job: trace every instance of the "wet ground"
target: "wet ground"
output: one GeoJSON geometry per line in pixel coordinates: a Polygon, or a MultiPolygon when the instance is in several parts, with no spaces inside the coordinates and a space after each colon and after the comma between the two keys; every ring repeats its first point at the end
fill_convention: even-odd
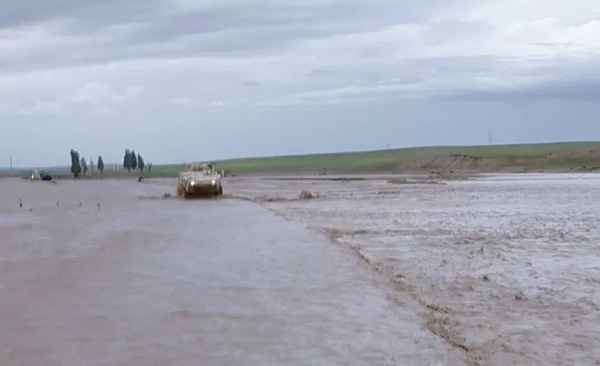
{"type": "MultiPolygon", "coordinates": [[[[370,246],[369,254],[381,259],[392,257],[372,244],[387,237],[376,234],[389,213],[405,203],[368,198],[362,211],[347,211],[362,200],[347,201],[352,191],[363,189],[358,184],[332,190],[323,200],[289,203],[269,207],[293,220],[288,220],[252,202],[236,199],[185,201],[162,196],[166,191],[174,194],[175,180],[136,181],[60,181],[56,184],[0,178],[0,365],[70,366],[81,365],[459,365],[469,362],[468,354],[430,330],[427,313],[417,297],[393,288],[347,245],[334,245],[324,233],[307,229],[304,223],[330,225],[349,232],[335,238],[370,246]],[[359,226],[367,232],[363,235],[349,233],[359,226]],[[370,205],[379,201],[381,209],[370,205]]],[[[417,231],[421,214],[416,206],[425,202],[412,201],[412,209],[406,209],[405,222],[392,220],[395,226],[417,231]]],[[[428,274],[427,281],[450,276],[452,267],[429,273],[416,262],[405,268],[406,276],[428,274]]],[[[231,181],[231,189],[252,188],[259,192],[265,187],[259,180],[231,181]]],[[[588,212],[590,222],[587,247],[591,247],[596,215],[588,212]]],[[[406,264],[418,250],[394,251],[406,264]]],[[[404,232],[398,232],[385,239],[397,246],[404,232]]],[[[572,227],[589,226],[582,216],[572,222],[572,227]]],[[[595,323],[584,325],[590,336],[597,336],[595,323]]],[[[586,277],[590,282],[579,290],[597,287],[593,277],[586,277]]],[[[587,342],[576,355],[591,354],[587,342]]],[[[497,276],[489,269],[493,284],[506,277],[497,276]]],[[[470,231],[466,221],[455,230],[470,231]]],[[[540,268],[553,269],[553,263],[540,263],[540,268]]],[[[435,247],[423,244],[424,251],[433,252],[435,247]]],[[[447,226],[451,228],[452,216],[448,216],[447,226]]],[[[593,259],[588,257],[587,266],[593,266],[593,259]]],[[[587,301],[575,306],[592,306],[587,301]]],[[[530,297],[537,296],[524,287],[530,297]]]]}
{"type": "Polygon", "coordinates": [[[348,248],[384,278],[400,298],[412,298],[422,309],[418,313],[428,330],[465,355],[467,364],[498,365],[600,365],[600,216],[600,174],[529,174],[522,175],[485,176],[475,180],[442,183],[385,177],[363,180],[327,180],[326,176],[317,180],[230,179],[229,188],[239,195],[253,199],[285,218],[327,235],[336,242],[348,248]],[[313,192],[318,198],[310,200],[296,199],[302,190],[313,192]]]}

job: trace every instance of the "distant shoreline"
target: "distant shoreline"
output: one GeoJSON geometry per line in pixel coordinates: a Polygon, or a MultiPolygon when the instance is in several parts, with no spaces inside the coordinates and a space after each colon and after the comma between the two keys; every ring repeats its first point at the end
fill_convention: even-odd
{"type": "MultiPolygon", "coordinates": [[[[216,161],[218,168],[234,175],[292,175],[296,174],[317,175],[340,174],[449,174],[553,172],[592,172],[600,169],[600,142],[565,142],[561,143],[526,144],[514,145],[456,146],[421,147],[368,151],[248,158],[233,159],[216,161]]],[[[144,173],[145,177],[174,177],[185,168],[186,164],[153,165],[152,170],[144,173]]],[[[140,172],[130,173],[122,171],[105,171],[104,177],[117,178],[128,178],[140,176],[140,172]]],[[[58,177],[70,175],[68,168],[48,168],[50,172],[58,177]]],[[[21,176],[31,170],[19,169],[13,172],[21,176]]],[[[0,176],[13,175],[10,171],[2,169],[0,176]]]]}

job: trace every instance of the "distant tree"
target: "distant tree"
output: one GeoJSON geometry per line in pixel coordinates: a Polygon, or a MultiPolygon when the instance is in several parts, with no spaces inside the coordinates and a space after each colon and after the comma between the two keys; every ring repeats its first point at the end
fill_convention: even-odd
{"type": "Polygon", "coordinates": [[[93,175],[94,173],[94,161],[92,157],[90,157],[88,161],[89,163],[89,167],[90,175],[93,175]]]}
{"type": "Polygon", "coordinates": [[[104,164],[103,160],[101,156],[99,156],[97,162],[97,168],[101,175],[104,171],[104,164]]]}
{"type": "Polygon", "coordinates": [[[127,169],[130,173],[131,169],[131,154],[128,148],[127,150],[126,148],[125,152],[123,164],[124,169],[127,169]]]}
{"type": "Polygon", "coordinates": [[[88,166],[86,161],[85,158],[82,157],[81,160],[81,167],[84,177],[87,174],[88,170],[88,166]]]}
{"type": "Polygon", "coordinates": [[[133,170],[136,170],[138,167],[137,158],[136,154],[134,150],[131,150],[130,156],[131,155],[130,159],[131,163],[131,167],[129,167],[133,170]]]}
{"type": "Polygon", "coordinates": [[[151,173],[152,169],[152,163],[149,163],[148,166],[148,172],[151,173]]]}
{"type": "Polygon", "coordinates": [[[74,178],[78,178],[81,173],[80,156],[78,152],[76,150],[72,149],[70,152],[71,158],[71,173],[73,174],[74,178]]]}
{"type": "Polygon", "coordinates": [[[145,167],[145,163],[142,156],[139,154],[138,153],[137,160],[138,169],[143,173],[145,167]]]}

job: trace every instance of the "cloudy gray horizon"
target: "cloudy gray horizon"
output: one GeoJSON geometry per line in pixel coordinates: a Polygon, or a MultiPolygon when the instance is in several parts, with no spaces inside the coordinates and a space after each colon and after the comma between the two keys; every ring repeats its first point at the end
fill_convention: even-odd
{"type": "Polygon", "coordinates": [[[183,162],[251,156],[282,155],[432,145],[487,144],[490,132],[496,143],[600,140],[600,73],[600,3],[589,0],[560,1],[506,0],[432,0],[410,1],[386,0],[104,0],[23,0],[3,4],[0,21],[0,166],[6,166],[11,155],[18,166],[63,165],[69,161],[69,149],[76,148],[85,157],[103,156],[106,161],[119,162],[125,148],[133,148],[154,163],[183,162]]]}

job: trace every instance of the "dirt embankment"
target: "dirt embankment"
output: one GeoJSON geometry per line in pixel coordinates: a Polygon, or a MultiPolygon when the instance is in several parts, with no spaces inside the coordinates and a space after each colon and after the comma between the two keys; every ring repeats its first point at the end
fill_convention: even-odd
{"type": "Polygon", "coordinates": [[[554,171],[592,171],[600,169],[600,147],[584,150],[560,151],[539,155],[532,155],[518,154],[498,156],[484,156],[473,154],[456,154],[440,155],[430,159],[420,159],[408,164],[410,168],[419,171],[430,171],[442,175],[450,175],[459,173],[470,172],[474,173],[479,172],[484,173],[501,172],[554,171]]]}
{"type": "Polygon", "coordinates": [[[497,169],[500,164],[492,159],[485,159],[481,157],[461,154],[451,154],[453,155],[435,157],[435,158],[421,162],[417,162],[418,169],[447,172],[456,171],[487,171],[493,169],[497,169]]]}

